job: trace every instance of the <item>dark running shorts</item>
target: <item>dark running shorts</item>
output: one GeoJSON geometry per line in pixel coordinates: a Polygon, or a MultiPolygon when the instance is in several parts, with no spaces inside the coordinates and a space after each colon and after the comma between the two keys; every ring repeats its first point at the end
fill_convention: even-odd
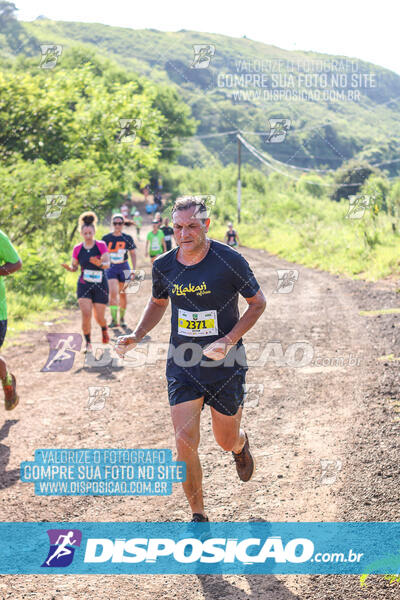
{"type": "Polygon", "coordinates": [[[195,381],[190,381],[183,377],[179,379],[172,377],[167,377],[169,402],[171,406],[196,399],[200,397],[204,396],[204,403],[212,407],[218,412],[225,415],[231,416],[235,415],[244,401],[244,395],[245,373],[234,375],[232,378],[211,383],[199,383],[195,381]]]}
{"type": "Polygon", "coordinates": [[[3,345],[6,334],[7,328],[7,320],[0,320],[0,347],[3,345]]]}
{"type": "Polygon", "coordinates": [[[130,272],[129,262],[125,262],[124,263],[112,265],[106,272],[107,279],[117,279],[119,282],[124,283],[129,279],[130,275],[125,275],[126,270],[130,272]]]}
{"type": "Polygon", "coordinates": [[[83,283],[78,280],[77,293],[77,298],[86,298],[91,299],[93,303],[106,304],[108,303],[109,295],[109,291],[107,279],[104,276],[102,284],[90,283],[83,283]]]}

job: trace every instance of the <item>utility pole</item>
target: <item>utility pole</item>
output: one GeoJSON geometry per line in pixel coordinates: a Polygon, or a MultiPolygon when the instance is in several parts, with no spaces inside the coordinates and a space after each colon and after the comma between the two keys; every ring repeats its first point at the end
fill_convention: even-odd
{"type": "Polygon", "coordinates": [[[238,223],[240,223],[241,201],[241,143],[240,139],[239,134],[237,134],[238,148],[238,172],[237,193],[237,213],[238,223]]]}

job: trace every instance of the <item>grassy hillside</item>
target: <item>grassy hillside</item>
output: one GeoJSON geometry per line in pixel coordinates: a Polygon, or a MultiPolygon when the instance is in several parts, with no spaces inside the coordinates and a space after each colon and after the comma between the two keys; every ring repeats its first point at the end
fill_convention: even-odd
{"type": "MultiPolygon", "coordinates": [[[[92,23],[60,22],[42,19],[20,23],[19,40],[23,41],[17,49],[15,39],[0,38],[0,50],[3,56],[24,52],[31,56],[39,56],[38,47],[41,42],[62,43],[64,51],[77,44],[115,61],[126,68],[147,76],[154,81],[175,83],[198,122],[198,136],[237,129],[254,132],[268,132],[268,119],[272,117],[291,118],[291,127],[284,144],[266,143],[263,136],[249,136],[250,141],[279,160],[303,167],[327,167],[335,169],[352,157],[364,158],[375,164],[397,158],[397,149],[400,138],[400,114],[399,110],[400,77],[389,70],[358,60],[309,52],[289,51],[243,38],[232,38],[221,35],[188,31],[169,33],[152,30],[135,30],[92,23]],[[194,57],[193,44],[211,44],[216,47],[208,69],[190,68],[194,57]],[[315,100],[316,90],[346,94],[346,100],[315,100]],[[278,91],[291,93],[290,99],[278,101],[263,96],[278,91]],[[312,101],[295,101],[292,94],[311,91],[312,101]],[[241,76],[235,88],[228,87],[233,75],[241,76]],[[257,88],[255,76],[263,76],[265,87],[257,88]],[[317,61],[327,61],[326,79],[317,61]],[[313,66],[319,69],[315,79],[306,71],[313,66]],[[333,72],[334,60],[338,70],[333,72]],[[247,85],[243,75],[248,75],[247,85]]],[[[235,160],[236,148],[234,135],[188,142],[182,160],[183,164],[205,166],[216,156],[224,165],[235,160]]],[[[396,173],[400,163],[383,165],[392,175],[396,173]]],[[[246,152],[246,160],[255,164],[254,159],[246,152]]]]}
{"type": "Polygon", "coordinates": [[[243,245],[261,248],[295,262],[341,274],[368,279],[400,276],[400,181],[396,176],[400,135],[400,112],[394,98],[400,96],[400,77],[384,69],[363,63],[357,64],[357,75],[375,73],[377,87],[364,89],[359,101],[299,101],[276,102],[253,98],[238,102],[230,88],[218,86],[218,81],[228,81],[230,74],[260,76],[258,59],[281,65],[280,77],[286,77],[293,68],[285,61],[342,60],[310,53],[290,52],[248,40],[186,31],[167,33],[150,30],[138,31],[95,24],[55,22],[43,19],[28,24],[14,21],[0,31],[0,103],[2,107],[0,134],[0,185],[1,190],[0,219],[22,257],[25,269],[8,281],[11,327],[16,333],[35,321],[37,313],[57,313],[61,307],[75,305],[75,278],[62,271],[58,264],[69,255],[78,214],[91,207],[101,219],[122,202],[122,195],[142,187],[156,175],[161,177],[170,202],[180,194],[213,194],[216,198],[210,235],[223,240],[227,221],[234,221],[243,245]],[[236,159],[236,136],[201,137],[238,129],[257,148],[284,162],[324,172],[306,174],[275,164],[274,173],[242,147],[242,223],[236,223],[237,166],[232,164],[236,159]],[[116,144],[119,117],[138,116],[142,122],[134,145],[116,144]],[[290,118],[292,124],[284,143],[266,143],[267,121],[270,117],[290,118]],[[62,57],[54,70],[38,69],[41,43],[63,44],[62,57]],[[215,50],[209,69],[191,69],[194,44],[214,44],[215,50]],[[347,219],[349,205],[348,195],[354,193],[372,199],[362,219],[347,219]],[[53,221],[44,217],[47,194],[68,196],[61,215],[53,221]],[[383,164],[379,170],[346,162],[352,156],[383,164]],[[181,137],[186,139],[177,165],[181,137]],[[261,137],[248,132],[266,132],[261,137]],[[334,190],[342,193],[332,200],[334,190]],[[345,168],[336,170],[345,161],[345,168]]]}

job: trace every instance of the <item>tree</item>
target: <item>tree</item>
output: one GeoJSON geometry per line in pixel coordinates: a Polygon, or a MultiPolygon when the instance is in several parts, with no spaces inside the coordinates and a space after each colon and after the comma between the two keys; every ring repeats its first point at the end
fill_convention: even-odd
{"type": "Polygon", "coordinates": [[[11,21],[16,19],[15,15],[14,13],[18,10],[15,4],[7,1],[1,0],[0,3],[0,27],[3,27],[11,21]]]}
{"type": "Polygon", "coordinates": [[[376,174],[380,172],[368,163],[364,162],[362,163],[355,160],[351,160],[341,167],[335,174],[335,183],[336,185],[331,196],[331,200],[339,201],[343,198],[356,195],[361,189],[364,183],[372,173],[376,174]]]}

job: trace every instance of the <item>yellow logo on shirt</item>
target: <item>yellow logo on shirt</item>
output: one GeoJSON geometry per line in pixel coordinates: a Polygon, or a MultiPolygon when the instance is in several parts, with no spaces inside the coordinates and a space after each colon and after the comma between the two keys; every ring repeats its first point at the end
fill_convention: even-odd
{"type": "Polygon", "coordinates": [[[195,293],[200,296],[202,295],[211,293],[211,291],[207,289],[206,283],[203,281],[201,285],[194,286],[190,282],[187,286],[183,287],[183,284],[179,285],[175,283],[172,290],[172,294],[179,296],[182,295],[186,296],[187,293],[195,293]]]}

